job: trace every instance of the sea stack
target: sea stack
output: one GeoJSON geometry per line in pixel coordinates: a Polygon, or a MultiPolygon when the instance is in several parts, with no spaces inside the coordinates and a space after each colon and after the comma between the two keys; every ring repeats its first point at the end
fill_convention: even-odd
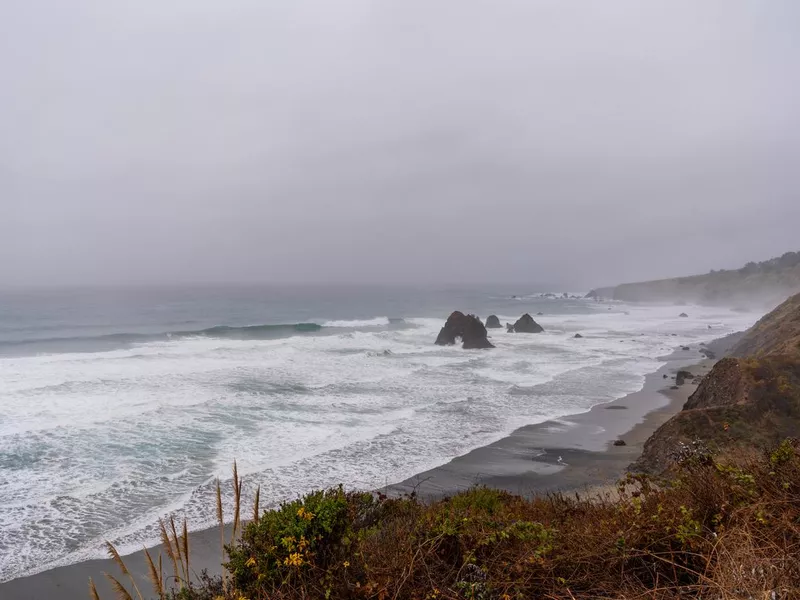
{"type": "Polygon", "coordinates": [[[465,315],[459,311],[454,311],[448,318],[445,324],[440,331],[435,343],[438,345],[455,345],[458,337],[462,342],[462,348],[467,349],[474,349],[495,348],[488,340],[486,328],[475,315],[465,315]]]}
{"type": "Polygon", "coordinates": [[[516,321],[513,327],[514,332],[519,333],[540,333],[545,330],[527,313],[526,313],[516,321]]]}
{"type": "Polygon", "coordinates": [[[497,316],[495,315],[490,315],[486,321],[485,328],[501,328],[502,326],[497,316]]]}

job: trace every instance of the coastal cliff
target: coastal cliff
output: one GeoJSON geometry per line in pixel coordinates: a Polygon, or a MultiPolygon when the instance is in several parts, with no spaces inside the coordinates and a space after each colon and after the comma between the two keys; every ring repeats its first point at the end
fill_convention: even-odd
{"type": "Polygon", "coordinates": [[[700,444],[717,453],[740,447],[765,447],[788,437],[800,437],[800,293],[787,300],[755,324],[731,349],[730,355],[717,363],[685,404],[683,410],[658,429],[645,444],[643,454],[633,466],[633,470],[659,473],[671,467],[680,457],[682,449],[700,444]]]}
{"type": "Polygon", "coordinates": [[[800,292],[800,252],[787,252],[783,256],[760,262],[751,262],[739,269],[733,270],[714,270],[706,274],[617,285],[612,288],[599,288],[593,291],[601,298],[632,302],[673,302],[678,304],[689,303],[705,305],[721,305],[748,308],[773,307],[788,296],[800,292]]]}

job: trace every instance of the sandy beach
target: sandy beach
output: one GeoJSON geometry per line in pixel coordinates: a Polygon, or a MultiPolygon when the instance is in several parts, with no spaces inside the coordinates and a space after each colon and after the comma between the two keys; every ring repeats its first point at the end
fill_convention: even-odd
{"type": "Polygon", "coordinates": [[[610,403],[595,406],[590,411],[520,428],[507,437],[454,459],[445,465],[430,470],[386,489],[389,494],[416,492],[423,499],[436,499],[477,485],[503,489],[525,496],[556,490],[584,490],[616,481],[639,456],[645,442],[658,427],[680,410],[696,386],[689,382],[674,390],[674,374],[680,369],[686,369],[696,374],[706,374],[715,361],[707,359],[697,361],[697,347],[687,351],[676,351],[661,369],[648,375],[642,389],[610,403]],[[614,446],[615,439],[625,441],[625,446],[614,446]]]}
{"type": "MultiPolygon", "coordinates": [[[[392,495],[415,492],[422,498],[433,499],[454,493],[474,485],[485,485],[524,495],[529,495],[555,490],[584,490],[616,481],[639,455],[646,440],[659,426],[680,410],[695,386],[689,381],[677,389],[671,389],[677,370],[686,368],[696,374],[706,374],[713,364],[713,360],[701,360],[700,347],[696,345],[663,358],[666,363],[661,369],[648,375],[641,390],[607,404],[596,406],[587,412],[520,428],[509,436],[487,446],[476,449],[445,464],[381,490],[392,495]],[[613,442],[619,439],[625,441],[625,446],[614,446],[613,442]]],[[[110,560],[98,559],[58,568],[0,584],[0,596],[3,600],[88,599],[88,579],[93,577],[102,598],[113,598],[114,595],[102,572],[119,575],[118,569],[110,560]]],[[[220,532],[217,528],[191,533],[190,538],[192,569],[198,574],[205,568],[211,573],[221,572],[220,532]]],[[[123,558],[146,597],[150,589],[144,553],[138,552],[123,558]]],[[[150,551],[155,558],[162,549],[158,546],[150,551]]],[[[725,350],[709,344],[719,355],[725,350]]]]}

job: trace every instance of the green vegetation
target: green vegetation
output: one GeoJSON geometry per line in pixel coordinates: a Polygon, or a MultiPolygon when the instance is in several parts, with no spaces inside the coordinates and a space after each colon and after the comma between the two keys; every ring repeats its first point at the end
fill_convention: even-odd
{"type": "Polygon", "coordinates": [[[164,527],[169,543],[168,559],[182,589],[170,592],[166,580],[155,565],[151,572],[156,598],[176,600],[357,599],[432,599],[721,598],[792,598],[800,596],[800,440],[788,439],[768,451],[713,457],[700,443],[686,449],[669,482],[631,474],[613,490],[583,496],[556,494],[527,499],[501,491],[477,488],[434,503],[424,503],[411,496],[394,500],[380,495],[344,492],[341,488],[317,492],[265,512],[242,526],[240,533],[226,547],[225,578],[206,577],[202,582],[188,585],[189,562],[183,535],[171,525],[164,527]]]}
{"type": "Polygon", "coordinates": [[[733,356],[718,361],[679,413],[658,429],[646,443],[642,455],[634,465],[634,469],[651,473],[661,473],[673,463],[675,445],[679,442],[686,444],[698,439],[714,451],[721,452],[773,445],[788,437],[800,437],[800,294],[787,300],[755,324],[732,349],[733,356]]]}
{"type": "MultiPolygon", "coordinates": [[[[782,256],[759,262],[749,262],[737,271],[742,274],[751,274],[761,272],[774,272],[779,270],[792,268],[800,264],[800,252],[785,252],[782,256]]],[[[717,272],[728,272],[724,270],[717,272]]]]}
{"type": "Polygon", "coordinates": [[[611,296],[615,299],[627,301],[691,303],[743,307],[757,307],[774,306],[790,295],[800,291],[800,252],[787,252],[783,256],[760,262],[750,262],[740,269],[712,271],[708,274],[618,285],[610,291],[605,291],[604,296],[611,296]]]}

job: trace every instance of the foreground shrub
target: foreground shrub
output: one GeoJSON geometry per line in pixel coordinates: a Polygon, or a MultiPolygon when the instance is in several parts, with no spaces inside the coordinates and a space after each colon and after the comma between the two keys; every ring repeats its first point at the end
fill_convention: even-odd
{"type": "Polygon", "coordinates": [[[288,585],[298,585],[305,590],[309,574],[318,571],[325,571],[338,560],[349,555],[355,533],[365,525],[365,518],[376,504],[371,494],[355,493],[347,494],[340,488],[314,492],[297,501],[283,504],[276,510],[265,512],[259,519],[246,525],[239,540],[227,548],[230,560],[226,567],[232,575],[235,588],[246,594],[256,594],[288,585]]]}
{"type": "MultiPolygon", "coordinates": [[[[654,481],[643,475],[630,475],[604,495],[553,494],[529,499],[480,487],[428,505],[413,498],[388,499],[367,494],[345,493],[341,488],[314,493],[265,513],[244,527],[240,539],[227,546],[229,578],[218,596],[227,600],[306,599],[452,599],[701,598],[800,598],[800,442],[790,439],[768,452],[715,457],[707,453],[688,453],[670,481],[654,481]]],[[[208,591],[194,587],[183,591],[187,600],[209,598],[208,591]]]]}

